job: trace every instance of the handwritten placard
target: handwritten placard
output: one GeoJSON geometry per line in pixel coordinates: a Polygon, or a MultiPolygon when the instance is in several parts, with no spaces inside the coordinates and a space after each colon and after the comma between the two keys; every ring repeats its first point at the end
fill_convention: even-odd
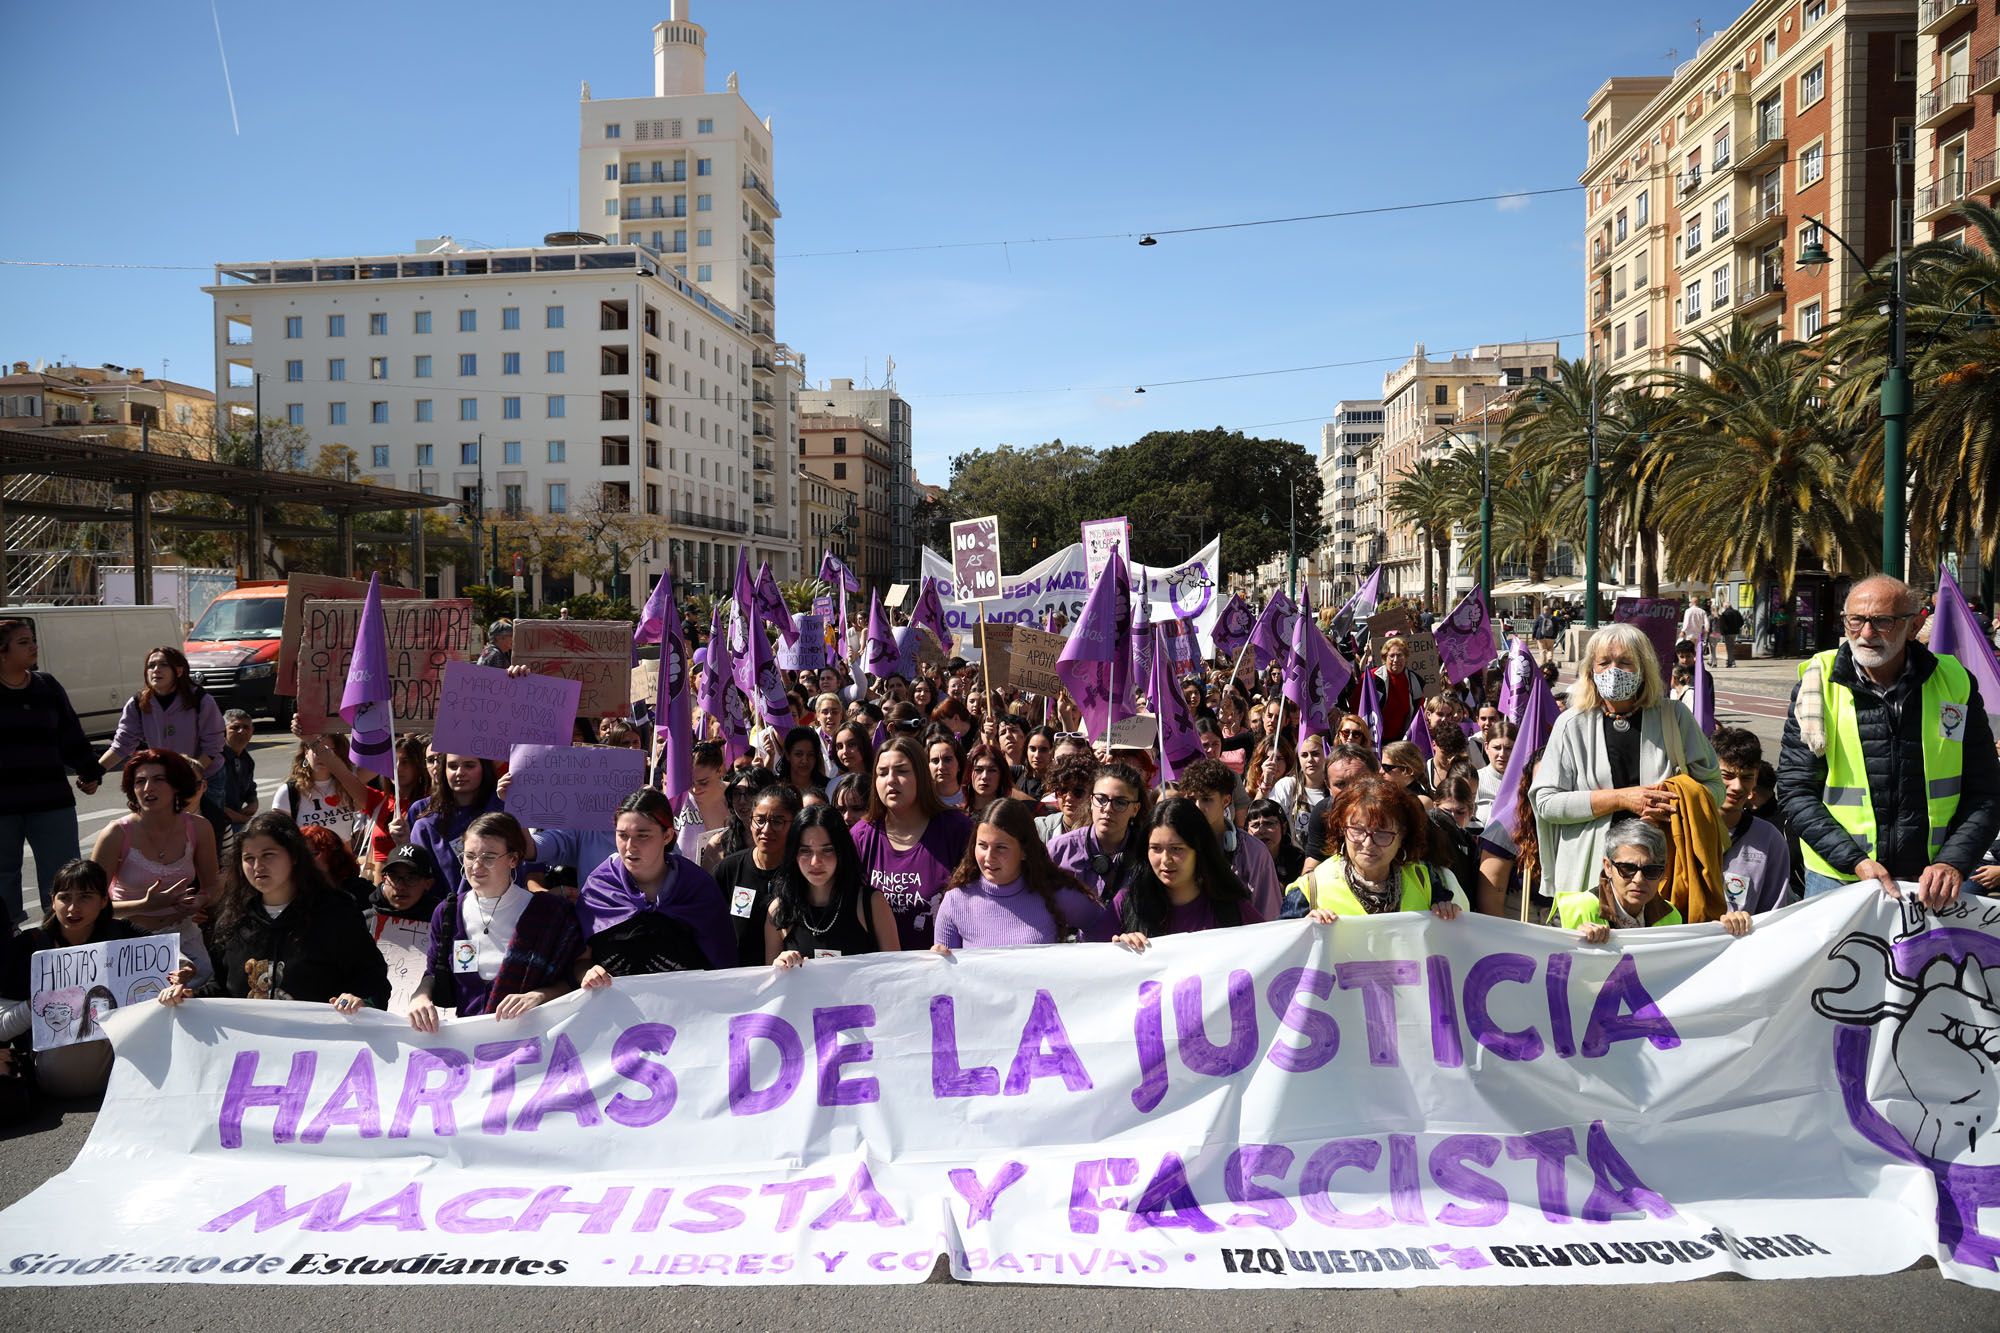
{"type": "Polygon", "coordinates": [[[633,623],[619,621],[525,620],[516,622],[511,662],[537,674],[576,680],[582,686],[578,711],[584,718],[623,717],[630,711],[633,623]]]}
{"type": "MultiPolygon", "coordinates": [[[[467,657],[472,641],[472,606],[468,599],[424,599],[383,603],[393,714],[400,733],[430,731],[436,716],[446,664],[467,657]]],[[[304,734],[343,733],[348,729],[338,710],[364,604],[358,600],[319,601],[308,601],[303,609],[297,711],[299,727],[304,734]]]]}
{"type": "Polygon", "coordinates": [[[402,918],[378,912],[373,923],[376,944],[386,963],[390,988],[388,1011],[400,1015],[406,1015],[418,985],[427,972],[430,937],[429,919],[402,918]]]}
{"type": "Polygon", "coordinates": [[[818,613],[800,613],[794,616],[799,638],[795,644],[787,646],[781,641],[776,645],[775,662],[780,670],[792,671],[821,668],[827,664],[827,648],[824,619],[818,613]]]}
{"type": "Polygon", "coordinates": [[[1081,523],[1080,530],[1086,565],[1086,574],[1090,583],[1094,584],[1108,564],[1113,550],[1129,561],[1130,557],[1130,526],[1128,518],[1122,517],[1088,520],[1081,523]]]}
{"type": "Polygon", "coordinates": [[[179,964],[179,937],[169,934],[114,940],[36,952],[30,962],[30,1003],[33,1049],[40,1051],[104,1039],[103,1018],[118,1008],[155,1001],[179,964]]]}
{"type": "Polygon", "coordinates": [[[514,744],[567,745],[572,738],[581,686],[573,680],[534,675],[511,677],[505,671],[454,660],[445,669],[441,700],[435,721],[433,745],[437,752],[506,760],[514,744]]]}
{"type": "Polygon", "coordinates": [[[642,751],[626,748],[590,746],[575,747],[516,744],[509,754],[510,783],[506,802],[508,811],[533,828],[606,830],[616,822],[618,805],[630,794],[645,786],[646,756],[642,751]]]}
{"type": "MultiPolygon", "coordinates": [[[[303,644],[304,606],[308,600],[359,600],[365,598],[369,582],[326,575],[295,573],[287,577],[277,671],[276,693],[288,696],[296,694],[298,661],[303,644]]],[[[380,586],[380,594],[385,603],[391,599],[417,599],[420,595],[417,590],[384,583],[380,586]]]]}
{"type": "Polygon", "coordinates": [[[950,529],[954,583],[957,601],[981,601],[999,597],[1001,582],[1001,551],[997,515],[951,523],[950,529]]]}
{"type": "MultiPolygon", "coordinates": [[[[1013,686],[1043,696],[1054,697],[1063,694],[1063,686],[1055,668],[1065,641],[1064,637],[1029,625],[1012,625],[1005,657],[1007,682],[1013,686]]],[[[989,635],[998,626],[988,626],[989,635]]]]}

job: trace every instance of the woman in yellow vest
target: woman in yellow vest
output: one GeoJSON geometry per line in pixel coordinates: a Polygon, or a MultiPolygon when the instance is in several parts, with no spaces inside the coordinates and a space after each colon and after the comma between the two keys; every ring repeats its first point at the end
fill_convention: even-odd
{"type": "MultiPolygon", "coordinates": [[[[1605,943],[1613,928],[1626,929],[1684,924],[1681,914],[1658,894],[1668,874],[1666,837],[1657,825],[1635,816],[1615,821],[1606,834],[1606,849],[1596,890],[1558,893],[1550,916],[1551,924],[1578,931],[1585,943],[1605,943]]],[[[1753,927],[1750,913],[1732,910],[1718,919],[1731,936],[1747,935],[1753,927]]]]}
{"type": "Polygon", "coordinates": [[[1289,886],[1282,915],[1330,925],[1337,917],[1429,911],[1444,921],[1453,919],[1469,906],[1463,891],[1449,869],[1425,863],[1430,823],[1421,803],[1407,791],[1381,779],[1368,779],[1342,791],[1328,813],[1325,846],[1339,850],[1289,886]]]}

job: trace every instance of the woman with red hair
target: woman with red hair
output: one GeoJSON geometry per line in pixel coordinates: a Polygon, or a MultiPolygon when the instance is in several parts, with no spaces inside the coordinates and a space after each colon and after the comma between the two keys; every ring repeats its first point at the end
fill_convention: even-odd
{"type": "Polygon", "coordinates": [[[148,934],[178,933],[182,955],[194,966],[194,984],[208,981],[212,969],[199,922],[206,902],[215,895],[221,884],[213,828],[190,809],[197,804],[201,778],[193,763],[174,750],[143,748],[129,755],[120,781],[130,813],[107,826],[96,841],[90,857],[108,874],[113,914],[148,934]]]}
{"type": "Polygon", "coordinates": [[[1282,916],[1330,924],[1336,917],[1427,911],[1449,921],[1469,906],[1452,872],[1426,863],[1430,834],[1429,819],[1417,797],[1391,783],[1372,778],[1349,787],[1337,796],[1327,816],[1326,848],[1336,850],[1288,888],[1282,916]]]}

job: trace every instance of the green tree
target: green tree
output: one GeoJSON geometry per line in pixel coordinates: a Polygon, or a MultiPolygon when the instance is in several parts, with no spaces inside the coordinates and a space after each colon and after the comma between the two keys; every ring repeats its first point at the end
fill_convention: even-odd
{"type": "Polygon", "coordinates": [[[1068,445],[1059,439],[1031,447],[1005,445],[962,453],[953,458],[949,494],[940,517],[948,522],[993,515],[999,517],[1003,569],[1016,572],[1077,539],[1080,519],[1094,516],[1080,511],[1078,502],[1083,481],[1097,465],[1098,455],[1090,449],[1068,445]]]}
{"type": "Polygon", "coordinates": [[[1292,441],[1247,436],[1218,426],[1204,430],[1152,432],[1127,446],[1107,451],[1087,482],[1088,518],[1127,515],[1133,519],[1133,556],[1142,563],[1162,565],[1185,559],[1200,542],[1221,532],[1221,566],[1246,571],[1286,548],[1295,508],[1296,550],[1308,553],[1321,540],[1321,483],[1313,455],[1292,441]]]}
{"type": "Polygon", "coordinates": [[[1419,462],[1389,488],[1384,499],[1387,507],[1423,533],[1425,605],[1436,607],[1434,562],[1448,574],[1449,550],[1453,525],[1462,516],[1464,503],[1463,476],[1444,459],[1432,459],[1419,462]]]}

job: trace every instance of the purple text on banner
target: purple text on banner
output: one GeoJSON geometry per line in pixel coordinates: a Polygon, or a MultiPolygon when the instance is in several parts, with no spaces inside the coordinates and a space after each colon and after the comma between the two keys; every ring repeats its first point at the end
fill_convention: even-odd
{"type": "Polygon", "coordinates": [[[461,754],[496,760],[506,759],[515,744],[566,746],[572,739],[581,689],[579,681],[534,675],[512,678],[503,670],[454,661],[446,667],[441,698],[433,734],[433,747],[441,754],[461,754]]]}

